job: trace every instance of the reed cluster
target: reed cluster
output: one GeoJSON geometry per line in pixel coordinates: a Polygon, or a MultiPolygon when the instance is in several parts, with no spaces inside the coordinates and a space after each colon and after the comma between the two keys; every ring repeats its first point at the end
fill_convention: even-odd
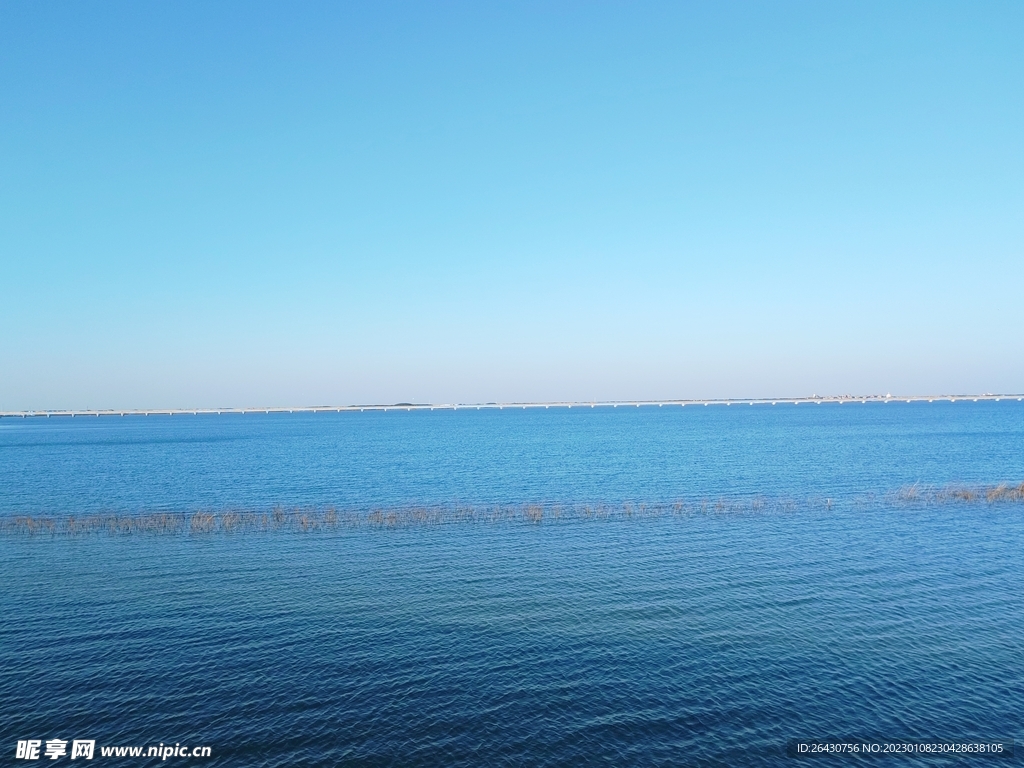
{"type": "Polygon", "coordinates": [[[793,498],[761,496],[689,500],[650,503],[582,504],[533,503],[498,505],[459,505],[342,510],[335,508],[275,508],[264,511],[198,511],[186,513],[100,513],[85,515],[0,515],[0,535],[36,535],[69,536],[91,534],[127,535],[140,534],[202,535],[286,531],[305,533],[349,528],[394,529],[469,523],[514,523],[537,525],[577,520],[625,520],[712,515],[791,513],[814,510],[828,511],[838,506],[888,505],[899,508],[974,503],[995,504],[1024,503],[1024,483],[1003,485],[930,487],[908,485],[893,494],[850,499],[845,505],[830,497],[793,498]]]}
{"type": "Polygon", "coordinates": [[[76,535],[93,533],[122,534],[168,534],[193,535],[283,531],[310,532],[349,528],[403,528],[468,523],[520,523],[534,525],[575,520],[643,519],[656,517],[758,512],[770,509],[789,511],[808,505],[787,500],[770,502],[758,497],[750,500],[724,499],[659,503],[583,504],[554,504],[462,505],[356,510],[298,508],[290,509],[279,507],[266,511],[198,511],[190,513],[100,513],[88,515],[31,515],[0,516],[0,535],[23,534],[76,535]]]}
{"type": "Polygon", "coordinates": [[[903,505],[916,505],[920,504],[935,505],[943,505],[965,503],[986,503],[991,504],[1024,502],[1024,482],[1016,485],[1005,483],[994,485],[955,485],[940,487],[924,487],[918,484],[903,487],[894,495],[894,502],[903,505]]]}

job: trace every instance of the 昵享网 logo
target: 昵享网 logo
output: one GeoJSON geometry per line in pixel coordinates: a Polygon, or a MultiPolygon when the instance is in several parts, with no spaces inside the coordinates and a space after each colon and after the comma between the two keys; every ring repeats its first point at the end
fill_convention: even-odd
{"type": "MultiPolygon", "coordinates": [[[[15,759],[32,760],[48,759],[54,761],[67,756],[70,760],[81,759],[92,760],[96,755],[96,739],[74,739],[70,741],[70,753],[68,740],[59,738],[52,739],[35,739],[17,740],[15,759]]],[[[211,757],[212,748],[208,746],[200,746],[192,747],[178,743],[173,745],[161,743],[159,745],[143,746],[100,746],[98,757],[155,757],[165,760],[174,757],[211,757]]]]}

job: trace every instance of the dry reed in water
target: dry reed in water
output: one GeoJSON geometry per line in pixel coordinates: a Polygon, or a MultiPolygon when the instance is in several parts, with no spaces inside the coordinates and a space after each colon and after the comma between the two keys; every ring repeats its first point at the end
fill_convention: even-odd
{"type": "MultiPolygon", "coordinates": [[[[333,507],[321,509],[275,507],[269,512],[228,510],[185,513],[101,513],[86,515],[30,515],[0,516],[0,535],[75,535],[94,534],[123,535],[145,534],[198,535],[283,531],[305,533],[349,528],[394,529],[469,523],[501,523],[554,524],[576,520],[625,520],[734,514],[792,513],[801,510],[830,511],[841,505],[835,497],[807,498],[768,497],[760,494],[749,498],[682,500],[661,503],[631,502],[575,505],[532,503],[513,505],[441,506],[340,511],[333,507]]],[[[849,500],[856,506],[867,504],[907,508],[981,503],[991,505],[1024,503],[1024,483],[996,485],[925,487],[915,483],[887,496],[870,494],[849,500]]]]}

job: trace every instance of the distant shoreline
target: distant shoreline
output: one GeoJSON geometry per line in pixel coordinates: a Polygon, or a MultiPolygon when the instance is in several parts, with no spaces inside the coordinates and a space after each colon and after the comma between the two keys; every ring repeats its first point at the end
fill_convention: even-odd
{"type": "Polygon", "coordinates": [[[734,405],[837,404],[851,403],[942,402],[1024,400],[1024,394],[985,394],[926,395],[853,395],[774,398],[749,398],[650,400],[457,403],[421,404],[409,403],[327,406],[188,408],[37,410],[19,411],[0,411],[0,418],[130,416],[160,416],[213,414],[304,413],[329,412],[455,410],[565,408],[595,408],[734,405]]]}

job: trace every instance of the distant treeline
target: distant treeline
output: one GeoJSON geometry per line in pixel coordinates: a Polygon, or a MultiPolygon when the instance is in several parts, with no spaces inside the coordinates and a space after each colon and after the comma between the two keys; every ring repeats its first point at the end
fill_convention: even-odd
{"type": "Polygon", "coordinates": [[[784,498],[761,496],[650,503],[584,504],[539,503],[535,504],[446,506],[351,510],[277,507],[267,511],[228,511],[97,513],[82,515],[0,515],[0,535],[170,534],[193,535],[283,531],[310,532],[354,528],[396,528],[471,523],[511,523],[536,524],[578,520],[639,519],[669,516],[682,517],[700,515],[794,513],[804,510],[830,510],[838,506],[853,507],[871,505],[905,508],[967,504],[1005,504],[1024,503],[1024,483],[999,485],[930,487],[914,484],[892,493],[857,497],[843,501],[832,497],[784,498]]]}

